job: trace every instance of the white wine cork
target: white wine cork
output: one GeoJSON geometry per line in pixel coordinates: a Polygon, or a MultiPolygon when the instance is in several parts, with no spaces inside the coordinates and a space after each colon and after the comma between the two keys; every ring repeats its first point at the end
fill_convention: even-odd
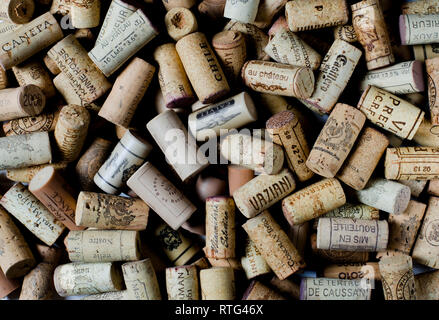
{"type": "Polygon", "coordinates": [[[17,24],[24,24],[30,21],[34,12],[35,8],[35,4],[33,0],[7,0],[2,2],[0,5],[0,19],[9,22],[17,24]]]}
{"type": "Polygon", "coordinates": [[[84,28],[93,28],[99,25],[100,20],[101,0],[76,0],[71,2],[70,7],[70,11],[71,23],[73,27],[77,29],[84,28]]]}
{"type": "Polygon", "coordinates": [[[207,257],[219,259],[235,258],[235,244],[236,240],[235,229],[235,204],[232,197],[218,196],[206,198],[206,247],[205,251],[207,257]]]}
{"type": "Polygon", "coordinates": [[[334,28],[334,37],[335,39],[339,39],[345,41],[349,43],[353,43],[358,41],[357,34],[356,36],[355,30],[352,24],[344,24],[346,25],[341,25],[334,28]]]}
{"type": "Polygon", "coordinates": [[[398,255],[380,258],[379,266],[384,295],[385,300],[416,300],[416,296],[415,281],[413,271],[412,259],[410,256],[403,254],[398,254],[398,255]]]}
{"type": "Polygon", "coordinates": [[[296,272],[300,269],[305,267],[305,262],[289,239],[287,235],[280,227],[277,223],[271,216],[267,210],[261,214],[255,217],[250,219],[244,224],[242,226],[248,235],[264,258],[267,263],[279,279],[283,280],[296,272]]]}
{"type": "Polygon", "coordinates": [[[108,158],[95,175],[94,180],[95,184],[101,189],[107,193],[112,194],[117,194],[127,181],[133,174],[143,163],[145,159],[151,151],[152,147],[147,141],[142,138],[132,130],[127,130],[126,132],[115,147],[108,158]]]}
{"type": "Polygon", "coordinates": [[[301,280],[300,289],[300,300],[371,300],[371,285],[361,280],[336,279],[326,278],[305,278],[301,280]]]}
{"type": "Polygon", "coordinates": [[[172,229],[176,230],[185,222],[189,219],[192,214],[196,211],[196,207],[185,197],[183,193],[179,190],[149,162],[147,162],[135,172],[127,182],[128,187],[132,189],[141,199],[147,203],[149,207],[161,217],[172,229]]]}
{"type": "Polygon", "coordinates": [[[30,272],[23,278],[22,288],[20,293],[19,300],[48,300],[52,298],[55,290],[54,291],[53,279],[54,265],[48,264],[50,263],[41,262],[30,272]]]}
{"type": "MultiPolygon", "coordinates": [[[[101,97],[104,93],[110,89],[111,85],[98,68],[94,65],[92,60],[88,57],[87,52],[75,37],[71,34],[60,41],[48,51],[48,56],[55,62],[62,73],[57,76],[64,75],[67,81],[66,81],[76,94],[79,97],[86,103],[90,103],[101,97]]],[[[54,81],[55,87],[57,83],[54,81]]]]}
{"type": "Polygon", "coordinates": [[[49,246],[53,245],[64,230],[64,225],[55,218],[37,198],[35,198],[23,184],[17,183],[4,194],[0,201],[0,204],[12,215],[18,220],[39,239],[49,246]]]}
{"type": "Polygon", "coordinates": [[[283,169],[281,172],[275,175],[268,175],[262,174],[254,178],[233,192],[233,197],[237,207],[244,216],[248,218],[251,218],[273,205],[277,202],[281,200],[295,189],[296,185],[293,175],[288,169],[283,169]]]}
{"type": "Polygon", "coordinates": [[[199,289],[199,282],[197,268],[196,266],[192,266],[187,266],[171,267],[166,269],[166,285],[168,300],[200,300],[199,289]]]}
{"type": "Polygon", "coordinates": [[[429,105],[432,125],[439,125],[439,99],[436,87],[439,86],[439,56],[438,58],[428,59],[425,62],[428,80],[428,91],[429,105]]]}
{"type": "Polygon", "coordinates": [[[43,67],[42,63],[36,60],[32,60],[13,67],[12,69],[15,76],[20,86],[25,86],[31,84],[38,86],[42,91],[45,97],[48,98],[52,97],[56,94],[54,85],[50,77],[48,72],[43,67]]]}
{"type": "Polygon", "coordinates": [[[258,12],[259,0],[247,1],[242,1],[226,0],[224,12],[224,17],[227,18],[244,23],[252,23],[254,22],[258,12]]]}
{"type": "Polygon", "coordinates": [[[161,300],[161,295],[159,286],[155,270],[151,261],[149,258],[143,260],[130,262],[126,263],[122,265],[122,269],[125,283],[127,289],[128,297],[132,300],[161,300]]]}
{"type": "Polygon", "coordinates": [[[272,62],[252,60],[245,63],[241,71],[241,76],[244,81],[245,85],[258,92],[274,94],[305,99],[310,97],[314,90],[314,75],[311,69],[304,67],[298,67],[272,62]]]}
{"type": "Polygon", "coordinates": [[[392,181],[380,178],[372,178],[368,183],[364,189],[355,191],[355,194],[359,202],[376,208],[383,211],[397,215],[403,213],[406,209],[410,200],[410,194],[411,196],[410,188],[402,184],[392,181]]]}
{"type": "Polygon", "coordinates": [[[392,64],[395,60],[392,50],[388,31],[380,4],[379,0],[364,0],[362,1],[351,5],[353,26],[358,39],[365,51],[365,56],[368,70],[371,70],[383,67],[392,64]]]}
{"type": "Polygon", "coordinates": [[[415,60],[423,62],[424,61],[428,59],[432,59],[438,57],[439,57],[438,44],[425,44],[421,45],[416,45],[412,46],[413,54],[415,60]]]}
{"type": "Polygon", "coordinates": [[[433,196],[429,198],[428,205],[418,236],[413,249],[412,256],[415,261],[424,265],[428,266],[432,268],[436,268],[439,264],[439,248],[439,237],[436,236],[436,231],[438,227],[438,215],[439,198],[433,196]]]}
{"type": "Polygon", "coordinates": [[[313,256],[324,262],[337,263],[363,263],[369,261],[369,252],[363,251],[356,251],[334,250],[323,250],[317,248],[317,234],[315,233],[310,236],[311,244],[311,248],[313,256]]]}
{"type": "Polygon", "coordinates": [[[215,268],[204,269],[200,271],[200,284],[201,294],[202,300],[233,300],[236,298],[235,285],[235,280],[234,271],[232,268],[220,267],[213,267],[215,268]]]}
{"type": "Polygon", "coordinates": [[[315,89],[312,96],[302,101],[301,102],[308,106],[308,104],[322,112],[329,113],[337,102],[339,97],[342,93],[347,85],[362,54],[362,52],[354,46],[342,40],[336,39],[321,62],[319,70],[320,72],[316,80],[315,89]]]}
{"type": "Polygon", "coordinates": [[[271,288],[268,287],[257,280],[252,280],[254,281],[251,281],[249,286],[246,290],[243,296],[242,300],[248,300],[252,301],[259,300],[286,300],[283,296],[276,291],[271,288]]]}
{"type": "Polygon", "coordinates": [[[366,90],[368,85],[372,85],[383,89],[391,93],[399,95],[424,91],[424,83],[422,62],[414,60],[399,63],[391,66],[367,72],[360,81],[360,90],[366,90]]]}
{"type": "Polygon", "coordinates": [[[424,112],[419,108],[396,96],[382,89],[380,89],[374,86],[368,86],[366,90],[363,93],[358,103],[357,108],[361,110],[372,123],[404,139],[412,140],[424,118],[424,112]]]}
{"type": "Polygon", "coordinates": [[[1,269],[0,270],[0,299],[2,299],[6,297],[20,287],[20,285],[21,285],[19,281],[15,279],[8,279],[5,275],[1,269]]]}
{"type": "Polygon", "coordinates": [[[185,36],[198,30],[198,24],[195,16],[189,9],[182,7],[175,7],[167,12],[164,18],[167,31],[170,37],[176,41],[179,40],[185,36]]]}
{"type": "Polygon", "coordinates": [[[400,15],[399,20],[399,27],[401,42],[402,45],[415,45],[424,44],[437,43],[439,39],[439,13],[434,14],[406,14],[400,15]]]}
{"type": "Polygon", "coordinates": [[[162,0],[164,6],[167,11],[169,11],[174,8],[178,8],[181,7],[189,9],[194,6],[197,2],[196,0],[162,0]]]}
{"type": "Polygon", "coordinates": [[[323,277],[330,278],[341,279],[354,280],[361,279],[380,280],[381,276],[379,270],[378,262],[369,262],[365,263],[355,263],[335,264],[326,266],[323,271],[323,277]]]}
{"type": "Polygon", "coordinates": [[[196,32],[188,35],[179,40],[176,45],[176,49],[189,79],[200,101],[204,103],[214,103],[222,98],[230,92],[230,88],[226,78],[216,56],[204,34],[200,32],[196,32]]]}
{"type": "Polygon", "coordinates": [[[3,123],[3,130],[6,136],[15,135],[19,135],[37,132],[45,132],[43,131],[51,132],[55,130],[55,127],[59,117],[60,109],[62,109],[57,107],[55,111],[52,112],[42,113],[37,116],[29,116],[11,120],[3,123]]]}
{"type": "Polygon", "coordinates": [[[99,193],[81,191],[78,196],[75,214],[75,221],[76,225],[81,226],[102,229],[141,230],[145,230],[148,222],[149,212],[149,206],[140,199],[128,198],[114,195],[99,193]]]}
{"type": "Polygon", "coordinates": [[[402,15],[403,14],[420,14],[439,13],[439,4],[434,0],[428,0],[414,1],[406,0],[401,6],[402,15]]]}
{"type": "Polygon", "coordinates": [[[9,88],[0,90],[0,121],[10,120],[30,116],[35,116],[41,113],[45,106],[46,102],[46,98],[43,92],[38,86],[31,84],[15,88],[9,88]]]}
{"type": "Polygon", "coordinates": [[[253,24],[260,28],[264,29],[270,25],[274,17],[277,13],[283,9],[288,0],[260,0],[259,6],[257,14],[255,20],[253,24]]]}
{"type": "Polygon", "coordinates": [[[122,274],[115,264],[108,262],[102,263],[71,263],[58,266],[55,270],[53,279],[56,291],[62,297],[84,295],[88,295],[107,292],[119,291],[123,289],[123,283],[122,274]]]}
{"type": "Polygon", "coordinates": [[[417,300],[439,300],[439,282],[438,284],[439,278],[439,271],[429,272],[415,275],[415,280],[416,296],[417,300]]]}
{"type": "Polygon", "coordinates": [[[204,141],[209,138],[213,138],[227,132],[226,128],[230,130],[242,127],[257,120],[258,117],[255,105],[250,95],[246,91],[239,94],[217,103],[205,107],[190,114],[188,118],[188,127],[192,135],[199,141],[204,141]]]}
{"type": "Polygon", "coordinates": [[[398,182],[403,184],[409,187],[411,192],[411,195],[415,197],[419,197],[422,192],[425,188],[427,183],[428,183],[428,180],[399,180],[398,182]]]}
{"type": "Polygon", "coordinates": [[[357,190],[363,189],[369,180],[373,173],[386,149],[389,144],[388,138],[377,130],[369,127],[366,127],[360,134],[350,154],[345,161],[342,167],[337,174],[337,178],[344,182],[344,183],[357,190]]]}
{"type": "Polygon", "coordinates": [[[294,32],[311,30],[329,27],[346,24],[349,18],[348,13],[349,13],[346,1],[344,0],[298,0],[287,2],[285,6],[285,14],[290,30],[294,32]]]}
{"type": "Polygon", "coordinates": [[[208,166],[208,161],[204,154],[197,148],[196,141],[193,136],[189,134],[185,126],[176,113],[172,109],[159,114],[147,123],[146,127],[164,154],[168,162],[176,172],[182,181],[187,181],[198,174],[208,166]]]}
{"type": "Polygon", "coordinates": [[[27,167],[51,162],[52,158],[49,136],[47,132],[37,132],[35,133],[12,136],[0,138],[0,148],[2,151],[0,154],[0,169],[14,169],[27,167]]]}
{"type": "Polygon", "coordinates": [[[271,272],[271,270],[269,266],[255,245],[254,242],[247,237],[245,241],[245,252],[241,259],[241,263],[247,278],[247,279],[251,279],[271,272]]]}
{"type": "Polygon", "coordinates": [[[158,32],[140,8],[132,14],[117,28],[111,34],[107,34],[88,54],[90,58],[103,74],[108,77],[116,71],[135,54],[156,36],[158,32]],[[126,41],[129,37],[130,41],[126,41]]]}

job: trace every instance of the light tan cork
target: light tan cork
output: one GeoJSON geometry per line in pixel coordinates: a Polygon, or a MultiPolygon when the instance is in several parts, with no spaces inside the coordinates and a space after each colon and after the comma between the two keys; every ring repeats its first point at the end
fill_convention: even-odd
{"type": "Polygon", "coordinates": [[[385,300],[416,300],[416,296],[415,281],[413,272],[412,259],[410,256],[403,254],[398,254],[398,255],[380,258],[379,267],[381,275],[384,295],[385,300]]]}
{"type": "Polygon", "coordinates": [[[429,185],[427,191],[428,194],[435,196],[439,196],[439,179],[434,179],[436,180],[431,180],[429,181],[429,185]]]}
{"type": "Polygon", "coordinates": [[[8,85],[8,79],[6,71],[1,68],[0,69],[0,90],[3,89],[5,89],[8,85]]]}
{"type": "Polygon", "coordinates": [[[189,9],[182,7],[175,7],[168,11],[165,16],[165,25],[168,33],[171,38],[177,41],[185,36],[198,30],[198,24],[195,16],[189,9]]]}
{"type": "Polygon", "coordinates": [[[379,269],[378,262],[368,262],[364,263],[357,263],[335,264],[326,266],[323,271],[323,276],[327,278],[344,279],[351,280],[360,279],[381,280],[381,275],[379,269]]]}
{"type": "Polygon", "coordinates": [[[199,287],[199,283],[197,267],[188,265],[188,266],[171,267],[166,269],[166,285],[168,300],[200,300],[199,287]]]}
{"type": "Polygon", "coordinates": [[[9,88],[0,90],[0,121],[12,120],[15,119],[30,116],[36,116],[42,112],[46,104],[46,98],[42,90],[38,86],[31,84],[15,88],[9,88]]]}
{"type": "Polygon", "coordinates": [[[399,180],[398,182],[403,184],[409,187],[411,192],[411,195],[415,197],[419,197],[419,196],[425,188],[428,182],[428,180],[399,180]]]}
{"type": "Polygon", "coordinates": [[[415,275],[415,279],[416,293],[417,300],[439,300],[439,271],[434,271],[415,275]]]}
{"type": "Polygon", "coordinates": [[[352,263],[354,262],[363,263],[369,260],[369,252],[354,251],[334,250],[323,250],[317,248],[317,234],[315,233],[310,236],[311,243],[311,247],[313,255],[317,257],[326,262],[337,263],[352,263]]]}
{"type": "Polygon", "coordinates": [[[214,268],[204,269],[200,271],[200,282],[201,294],[202,300],[233,300],[236,298],[235,285],[235,280],[234,271],[232,268],[222,267],[212,267],[214,268]]]}
{"type": "Polygon", "coordinates": [[[69,163],[63,162],[58,162],[60,163],[46,164],[40,165],[27,167],[18,169],[9,169],[6,174],[7,178],[13,181],[20,182],[29,183],[38,171],[45,168],[45,167],[50,166],[54,168],[56,170],[62,171],[66,169],[68,164],[69,163]]]}
{"type": "Polygon", "coordinates": [[[344,25],[338,26],[334,28],[334,37],[335,39],[339,39],[345,41],[349,43],[353,43],[358,41],[357,34],[356,36],[355,30],[352,24],[348,24],[344,25]]]}
{"type": "Polygon", "coordinates": [[[268,27],[271,23],[274,17],[277,13],[283,9],[288,0],[260,0],[259,6],[257,14],[254,22],[252,23],[259,28],[264,29],[268,27]]]}
{"type": "Polygon", "coordinates": [[[401,8],[402,14],[426,14],[439,13],[439,4],[434,0],[421,0],[423,1],[405,2],[401,5],[401,8]]]}
{"type": "Polygon", "coordinates": [[[428,81],[428,91],[429,105],[432,125],[439,125],[439,97],[437,92],[439,84],[439,57],[435,57],[437,58],[429,59],[425,60],[425,64],[427,73],[428,81]]]}
{"type": "Polygon", "coordinates": [[[128,294],[128,297],[132,300],[161,300],[161,295],[159,286],[155,270],[151,261],[149,258],[143,260],[124,263],[122,266],[123,275],[128,294]]]}
{"type": "Polygon", "coordinates": [[[93,28],[99,26],[100,18],[101,4],[101,0],[76,0],[70,2],[70,11],[71,23],[73,27],[77,29],[84,28],[93,28]]]}
{"type": "Polygon", "coordinates": [[[54,75],[57,75],[62,72],[61,71],[55,62],[46,54],[43,59],[43,61],[48,70],[54,75]]]}
{"type": "Polygon", "coordinates": [[[6,136],[15,135],[19,135],[37,132],[45,132],[43,131],[51,132],[55,130],[55,127],[59,117],[60,109],[62,108],[56,108],[56,110],[52,112],[43,113],[37,116],[29,116],[11,120],[3,123],[3,130],[6,136]]]}
{"type": "Polygon", "coordinates": [[[189,9],[194,6],[197,2],[196,0],[162,0],[164,6],[167,11],[171,10],[173,8],[180,8],[180,7],[189,9]]]}
{"type": "Polygon", "coordinates": [[[245,249],[244,254],[241,258],[241,264],[244,271],[246,275],[247,279],[251,279],[261,275],[263,275],[271,272],[271,269],[257,248],[254,243],[250,238],[246,237],[245,244],[245,249]]]}
{"type": "Polygon", "coordinates": [[[32,60],[13,67],[12,70],[16,78],[19,85],[24,86],[31,84],[38,86],[42,91],[45,97],[48,98],[55,96],[56,92],[51,78],[48,73],[44,68],[41,62],[32,59],[32,60]]]}
{"type": "MultiPolygon", "coordinates": [[[[363,204],[357,204],[355,205],[350,203],[346,203],[346,204],[337,208],[326,213],[321,216],[323,218],[335,217],[336,218],[343,218],[362,219],[366,220],[379,219],[379,210],[373,207],[363,204]]],[[[313,229],[317,229],[318,223],[319,218],[315,218],[313,226],[313,229]]]]}

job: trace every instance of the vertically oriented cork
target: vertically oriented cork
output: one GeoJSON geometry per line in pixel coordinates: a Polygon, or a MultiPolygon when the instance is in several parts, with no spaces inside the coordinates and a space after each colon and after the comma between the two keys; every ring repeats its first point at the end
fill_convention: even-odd
{"type": "Polygon", "coordinates": [[[152,264],[151,260],[148,258],[143,260],[128,262],[122,265],[122,268],[124,279],[128,293],[128,297],[132,300],[161,300],[161,295],[159,285],[157,279],[156,273],[152,264]]]}
{"type": "Polygon", "coordinates": [[[171,267],[166,269],[166,285],[168,297],[168,300],[200,300],[199,287],[198,271],[196,266],[187,266],[171,267]]]}
{"type": "Polygon", "coordinates": [[[247,237],[245,241],[245,249],[244,254],[241,258],[241,263],[246,275],[247,279],[251,279],[264,274],[271,272],[271,270],[269,266],[262,255],[257,248],[253,241],[247,237]]]}
{"type": "Polygon", "coordinates": [[[412,257],[404,254],[398,254],[394,256],[380,258],[379,265],[385,300],[416,300],[416,296],[415,281],[413,271],[412,257]]]}
{"type": "Polygon", "coordinates": [[[100,21],[101,0],[76,0],[70,2],[70,13],[72,26],[77,29],[84,28],[93,28],[98,26],[100,21]]]}
{"type": "Polygon", "coordinates": [[[233,300],[236,298],[235,285],[235,280],[234,271],[232,268],[222,267],[212,267],[214,268],[204,269],[200,271],[200,284],[201,294],[202,300],[233,300]]]}
{"type": "Polygon", "coordinates": [[[224,13],[224,17],[232,20],[239,21],[243,23],[254,23],[258,10],[260,0],[246,1],[239,1],[227,0],[225,6],[224,13]]]}
{"type": "Polygon", "coordinates": [[[439,97],[438,93],[439,81],[439,57],[435,57],[437,58],[429,59],[425,60],[425,64],[427,73],[428,81],[428,91],[429,105],[432,125],[439,125],[439,97]]]}

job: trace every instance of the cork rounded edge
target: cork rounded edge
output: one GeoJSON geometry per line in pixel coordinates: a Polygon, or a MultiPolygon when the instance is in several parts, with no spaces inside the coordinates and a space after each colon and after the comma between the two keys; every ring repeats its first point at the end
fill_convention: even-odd
{"type": "Polygon", "coordinates": [[[412,76],[414,84],[414,86],[418,92],[423,92],[425,89],[424,77],[423,72],[423,65],[421,61],[415,60],[412,65],[412,76]]]}
{"type": "Polygon", "coordinates": [[[401,44],[403,45],[407,45],[408,44],[407,33],[407,20],[405,15],[400,15],[399,18],[399,28],[401,44]]]}
{"type": "Polygon", "coordinates": [[[35,258],[31,257],[33,258],[29,258],[21,260],[17,262],[12,265],[6,270],[4,272],[7,278],[18,278],[24,276],[30,272],[31,270],[36,264],[35,258]]]}
{"type": "Polygon", "coordinates": [[[32,193],[37,192],[40,190],[54,177],[55,173],[55,169],[51,166],[47,166],[36,173],[29,183],[28,187],[29,189],[32,193]]]}
{"type": "Polygon", "coordinates": [[[391,180],[397,179],[400,166],[398,163],[399,157],[396,152],[396,148],[387,148],[385,157],[384,170],[384,175],[386,179],[391,180]]]}
{"type": "Polygon", "coordinates": [[[396,215],[402,214],[407,208],[411,198],[411,192],[409,187],[398,183],[401,187],[396,197],[395,202],[392,213],[396,215]]]}

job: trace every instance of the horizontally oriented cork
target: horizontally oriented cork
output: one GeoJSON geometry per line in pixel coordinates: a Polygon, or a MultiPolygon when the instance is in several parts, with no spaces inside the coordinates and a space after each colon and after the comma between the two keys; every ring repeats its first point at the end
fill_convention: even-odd
{"type": "Polygon", "coordinates": [[[270,285],[276,289],[281,294],[286,297],[290,297],[295,300],[299,300],[300,294],[300,286],[293,281],[289,279],[280,280],[280,279],[275,276],[274,275],[270,281],[270,285]]]}
{"type": "Polygon", "coordinates": [[[68,164],[68,163],[64,162],[60,162],[58,163],[51,163],[40,165],[16,169],[11,169],[7,170],[6,174],[8,178],[9,179],[13,181],[20,182],[29,183],[38,171],[48,166],[52,167],[56,170],[62,171],[66,169],[68,164]]]}
{"type": "Polygon", "coordinates": [[[424,119],[421,123],[416,133],[413,138],[413,141],[423,146],[439,147],[439,127],[437,126],[432,125],[430,119],[426,118],[424,118],[424,119]]]}
{"type": "Polygon", "coordinates": [[[268,211],[265,212],[255,217],[250,219],[244,224],[242,226],[248,235],[264,258],[267,263],[279,279],[284,279],[288,277],[292,274],[305,267],[305,262],[289,239],[285,232],[280,227],[277,222],[273,219],[268,211]]]}
{"type": "Polygon", "coordinates": [[[46,103],[46,98],[43,92],[38,86],[31,84],[15,88],[9,88],[0,90],[0,107],[1,105],[0,121],[10,120],[30,116],[36,116],[42,112],[46,103]]]}
{"type": "Polygon", "coordinates": [[[233,300],[236,298],[235,285],[235,280],[234,271],[232,268],[220,267],[214,267],[209,269],[204,269],[200,271],[200,282],[201,296],[202,300],[233,300]]]}
{"type": "Polygon", "coordinates": [[[13,67],[12,70],[20,86],[25,86],[31,84],[38,86],[42,91],[45,97],[49,98],[54,96],[56,92],[51,78],[48,73],[44,68],[41,62],[35,60],[27,62],[18,65],[13,67]]]}
{"type": "Polygon", "coordinates": [[[167,32],[171,38],[177,41],[185,36],[198,30],[198,24],[195,16],[189,9],[182,7],[175,7],[167,12],[164,19],[167,32]]]}
{"type": "Polygon", "coordinates": [[[381,276],[379,270],[378,262],[368,262],[364,263],[356,263],[338,264],[328,265],[324,268],[323,272],[323,276],[327,278],[342,279],[346,279],[350,280],[361,279],[380,280],[381,276]]]}
{"type": "Polygon", "coordinates": [[[413,54],[415,60],[423,62],[424,61],[428,59],[432,59],[438,57],[439,53],[436,48],[438,44],[424,44],[422,45],[416,45],[412,46],[413,54]]]}
{"type": "Polygon", "coordinates": [[[371,300],[372,285],[367,281],[363,281],[358,279],[353,280],[347,279],[316,278],[302,278],[300,286],[300,300],[371,300]]]}
{"type": "Polygon", "coordinates": [[[98,26],[100,21],[101,0],[76,0],[71,2],[70,7],[70,11],[71,23],[73,27],[77,29],[84,28],[93,28],[98,26]]]}
{"type": "MultiPolygon", "coordinates": [[[[344,204],[344,205],[337,208],[326,213],[321,216],[323,218],[328,218],[332,217],[339,218],[365,219],[366,220],[379,219],[379,210],[373,207],[363,204],[356,204],[356,205],[349,203],[344,204]]],[[[314,220],[313,228],[317,230],[318,222],[319,218],[314,220]]]]}
{"type": "Polygon", "coordinates": [[[53,297],[55,290],[53,282],[53,274],[55,266],[49,263],[41,262],[30,272],[24,277],[20,294],[19,300],[49,300],[53,297]]]}
{"type": "Polygon", "coordinates": [[[439,85],[439,57],[431,59],[425,60],[426,69],[427,73],[428,81],[428,91],[429,105],[432,125],[439,125],[439,99],[438,94],[436,89],[439,85]]]}
{"type": "Polygon", "coordinates": [[[261,275],[268,274],[271,270],[264,258],[255,245],[254,242],[247,237],[245,241],[245,249],[244,254],[241,258],[241,263],[246,275],[247,279],[251,279],[261,275]]]}
{"type": "Polygon", "coordinates": [[[413,271],[412,257],[404,254],[400,254],[393,256],[380,258],[379,267],[381,275],[384,295],[385,300],[416,300],[416,296],[415,281],[413,271]]]}
{"type": "Polygon", "coordinates": [[[1,3],[0,8],[0,19],[16,24],[24,24],[30,21],[33,15],[35,8],[35,2],[32,0],[6,0],[1,3]]]}
{"type": "Polygon", "coordinates": [[[18,280],[14,279],[8,279],[5,275],[1,269],[0,270],[0,299],[2,299],[10,294],[20,287],[20,283],[18,280]]]}
{"type": "Polygon", "coordinates": [[[166,269],[166,285],[168,300],[200,300],[198,272],[196,266],[182,266],[178,267],[171,267],[166,269]]]}
{"type": "Polygon", "coordinates": [[[151,260],[149,258],[142,260],[138,261],[128,262],[122,265],[122,269],[125,283],[128,293],[128,297],[132,300],[161,300],[161,295],[159,286],[154,268],[151,260]]]}
{"type": "Polygon", "coordinates": [[[171,10],[173,8],[177,8],[181,7],[189,9],[195,5],[197,1],[195,0],[162,0],[164,6],[167,11],[171,10]]]}
{"type": "Polygon", "coordinates": [[[419,197],[422,192],[425,188],[427,184],[430,181],[426,180],[399,180],[398,182],[403,184],[409,187],[411,192],[411,195],[415,197],[419,197]]]}
{"type": "Polygon", "coordinates": [[[257,14],[260,1],[259,0],[247,1],[240,1],[226,0],[224,11],[224,17],[235,21],[239,21],[243,23],[253,23],[255,20],[257,14]]]}
{"type": "Polygon", "coordinates": [[[434,179],[436,180],[431,180],[427,183],[429,183],[427,191],[428,194],[435,196],[439,196],[439,179],[434,179]]]}
{"type": "Polygon", "coordinates": [[[45,131],[50,132],[55,130],[55,127],[59,117],[60,109],[62,109],[57,107],[55,111],[47,112],[42,113],[37,116],[29,116],[11,120],[3,123],[3,130],[6,136],[15,135],[19,135],[37,132],[43,132],[45,131]]]}
{"type": "Polygon", "coordinates": [[[345,24],[347,25],[341,25],[334,28],[334,37],[335,39],[339,39],[345,41],[349,43],[353,43],[358,41],[357,35],[356,35],[354,27],[350,24],[345,24]]]}
{"type": "Polygon", "coordinates": [[[252,301],[259,300],[286,300],[283,296],[276,291],[271,288],[268,287],[257,280],[253,280],[245,292],[243,296],[243,300],[248,300],[252,301]]]}
{"type": "Polygon", "coordinates": [[[242,186],[254,178],[254,171],[240,166],[234,165],[228,165],[228,179],[229,191],[229,195],[233,196],[234,192],[242,186]]]}
{"type": "Polygon", "coordinates": [[[402,15],[403,14],[424,14],[435,13],[439,13],[439,4],[434,0],[424,0],[422,1],[408,2],[404,2],[401,6],[402,15]]]}
{"type": "Polygon", "coordinates": [[[439,18],[437,14],[404,14],[399,16],[399,27],[401,42],[402,45],[414,45],[436,43],[438,42],[439,36],[437,32],[437,23],[439,22],[439,18]]]}

